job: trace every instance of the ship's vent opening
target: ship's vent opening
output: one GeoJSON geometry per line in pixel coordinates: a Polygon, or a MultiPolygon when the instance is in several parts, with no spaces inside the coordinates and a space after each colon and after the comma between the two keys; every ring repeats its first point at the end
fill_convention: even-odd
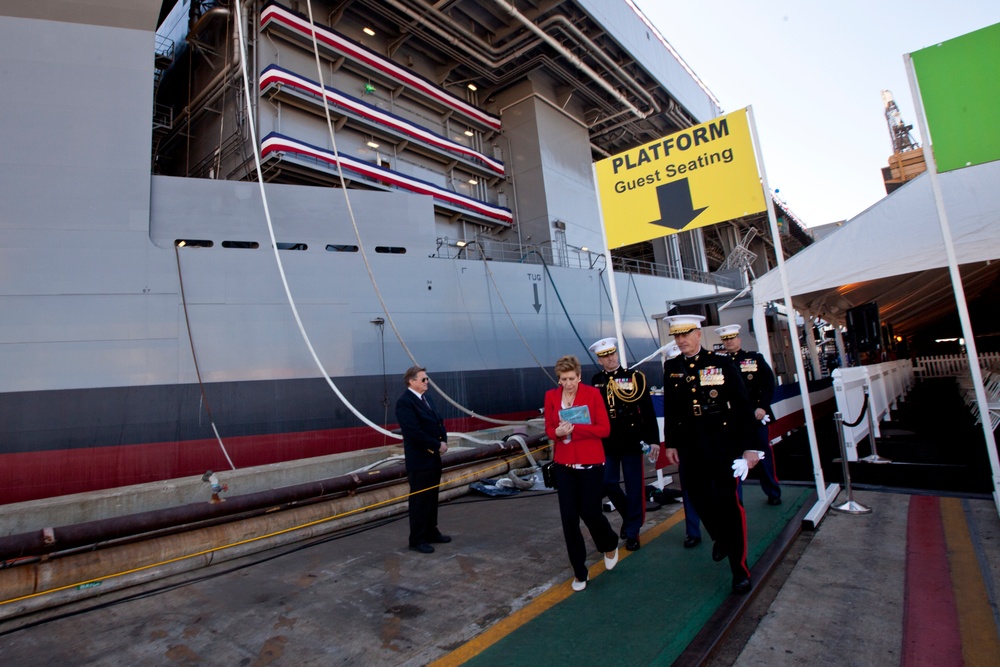
{"type": "Polygon", "coordinates": [[[278,250],[289,250],[304,251],[308,249],[307,244],[303,243],[282,243],[280,242],[276,244],[278,250]]]}
{"type": "Polygon", "coordinates": [[[375,249],[376,253],[391,254],[406,254],[406,249],[402,247],[381,246],[377,246],[375,249]]]}
{"type": "Polygon", "coordinates": [[[175,242],[175,247],[182,248],[188,247],[193,248],[210,248],[214,245],[213,241],[209,240],[185,239],[177,239],[175,242]]]}
{"type": "Polygon", "coordinates": [[[335,244],[326,244],[326,250],[332,252],[358,252],[359,248],[355,245],[335,244]]]}
{"type": "Polygon", "coordinates": [[[258,242],[246,241],[223,241],[221,245],[225,248],[252,249],[258,249],[259,246],[258,242]]]}

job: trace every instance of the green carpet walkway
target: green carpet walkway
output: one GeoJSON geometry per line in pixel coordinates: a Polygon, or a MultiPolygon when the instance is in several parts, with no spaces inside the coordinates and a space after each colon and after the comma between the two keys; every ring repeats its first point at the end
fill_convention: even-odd
{"type": "MultiPolygon", "coordinates": [[[[631,554],[621,547],[620,554],[626,555],[612,572],[606,572],[600,559],[592,568],[587,590],[574,594],[567,583],[554,587],[508,619],[505,627],[487,631],[488,638],[478,638],[434,664],[494,667],[499,664],[538,665],[671,665],[731,593],[731,575],[727,561],[713,563],[709,538],[695,549],[684,549],[683,511],[678,511],[673,517],[643,535],[643,548],[631,554]]],[[[807,487],[783,486],[783,505],[770,507],[757,486],[748,485],[745,489],[749,550],[748,561],[751,568],[796,514],[813,490],[807,487]]],[[[564,552],[552,556],[565,559],[564,552]]]]}

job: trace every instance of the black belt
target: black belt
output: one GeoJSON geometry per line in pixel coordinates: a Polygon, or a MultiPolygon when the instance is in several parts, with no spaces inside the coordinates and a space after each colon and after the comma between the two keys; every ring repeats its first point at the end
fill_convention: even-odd
{"type": "Polygon", "coordinates": [[[709,416],[721,416],[723,412],[722,408],[718,406],[703,406],[695,403],[692,407],[694,417],[709,416]]]}

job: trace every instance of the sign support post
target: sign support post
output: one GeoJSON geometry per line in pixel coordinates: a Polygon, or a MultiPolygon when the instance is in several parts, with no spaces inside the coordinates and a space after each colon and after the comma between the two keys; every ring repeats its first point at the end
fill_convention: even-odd
{"type": "Polygon", "coordinates": [[[592,167],[593,178],[598,202],[598,213],[603,245],[603,252],[605,257],[609,286],[609,292],[611,300],[616,337],[618,341],[618,347],[619,363],[623,368],[627,368],[626,352],[621,323],[621,316],[619,308],[613,265],[608,240],[607,230],[606,230],[596,165],[596,162],[592,167]]]}

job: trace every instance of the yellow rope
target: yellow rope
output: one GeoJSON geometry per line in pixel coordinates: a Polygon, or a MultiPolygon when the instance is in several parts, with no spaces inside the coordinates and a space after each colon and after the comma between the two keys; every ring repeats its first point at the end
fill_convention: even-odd
{"type": "MultiPolygon", "coordinates": [[[[406,494],[327,517],[270,533],[176,557],[155,563],[83,581],[0,601],[0,605],[13,603],[65,590],[83,586],[170,564],[281,535],[327,522],[404,500],[415,494],[411,492],[406,494]]],[[[501,462],[476,472],[463,475],[415,493],[422,493],[448,484],[452,484],[493,469],[508,466],[512,460],[527,459],[527,454],[521,454],[511,459],[505,459],[501,462]]],[[[548,448],[548,443],[531,451],[536,453],[548,448]]]]}
{"type": "Polygon", "coordinates": [[[609,398],[609,404],[613,403],[612,397],[626,403],[632,403],[637,401],[642,395],[646,387],[646,383],[644,374],[636,370],[632,375],[632,390],[627,390],[622,387],[622,383],[616,382],[614,378],[610,378],[607,384],[607,390],[609,398]]]}

